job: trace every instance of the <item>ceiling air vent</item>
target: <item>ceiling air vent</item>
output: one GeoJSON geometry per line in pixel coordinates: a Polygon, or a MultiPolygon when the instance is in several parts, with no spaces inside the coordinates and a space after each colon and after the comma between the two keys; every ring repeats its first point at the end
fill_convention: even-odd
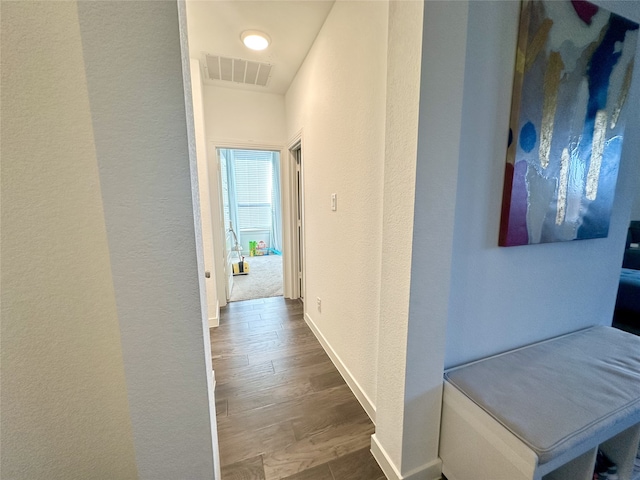
{"type": "Polygon", "coordinates": [[[269,80],[271,72],[273,66],[269,64],[227,57],[205,54],[205,67],[207,79],[233,82],[261,86],[266,86],[269,80]]]}

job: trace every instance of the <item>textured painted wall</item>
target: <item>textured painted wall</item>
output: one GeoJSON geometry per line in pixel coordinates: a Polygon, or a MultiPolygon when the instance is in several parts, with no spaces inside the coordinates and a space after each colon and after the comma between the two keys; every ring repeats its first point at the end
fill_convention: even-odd
{"type": "Polygon", "coordinates": [[[405,409],[403,423],[403,474],[407,475],[414,469],[427,471],[426,478],[438,478],[440,471],[438,448],[444,350],[450,288],[455,212],[453,197],[458,181],[461,129],[463,119],[462,98],[464,86],[466,35],[465,27],[468,23],[468,2],[425,2],[423,40],[415,204],[406,369],[405,409]]]}
{"type": "Polygon", "coordinates": [[[380,297],[380,313],[377,364],[376,429],[376,441],[382,446],[397,469],[401,469],[405,389],[405,379],[413,234],[420,85],[420,71],[422,47],[423,6],[421,2],[393,2],[389,3],[386,112],[383,209],[380,297]]]}
{"type": "Polygon", "coordinates": [[[337,2],[334,6],[300,70],[286,95],[287,138],[291,138],[302,128],[303,135],[305,210],[306,311],[373,404],[376,397],[376,359],[379,304],[385,110],[386,68],[386,41],[388,6],[386,2],[337,2]],[[337,192],[337,212],[330,211],[330,196],[337,192]],[[316,310],[316,297],[322,298],[322,313],[316,310]]]}
{"type": "Polygon", "coordinates": [[[285,132],[285,108],[283,95],[225,88],[209,85],[204,85],[204,102],[207,139],[220,141],[230,144],[237,142],[241,144],[260,144],[272,146],[284,146],[287,138],[285,132]]]}
{"type": "Polygon", "coordinates": [[[72,2],[2,2],[2,129],[1,140],[2,170],[2,300],[1,467],[4,480],[60,480],[83,479],[128,480],[138,478],[128,403],[116,305],[105,226],[76,4],[72,2]]]}
{"type": "MultiPolygon", "coordinates": [[[[471,2],[468,34],[459,182],[456,200],[456,222],[449,319],[447,330],[446,365],[451,366],[595,324],[610,324],[612,315],[626,230],[633,194],[637,191],[640,168],[636,152],[640,151],[640,125],[638,108],[630,109],[609,238],[573,242],[505,248],[497,248],[497,240],[514,62],[518,15],[517,5],[506,2],[471,2]]],[[[637,2],[601,2],[608,8],[638,19],[637,2]]],[[[635,72],[629,105],[639,105],[640,76],[635,72]]],[[[636,55],[636,66],[640,60],[636,55]]]]}
{"type": "MultiPolygon", "coordinates": [[[[214,478],[214,463],[210,400],[208,378],[211,365],[205,350],[208,339],[202,316],[196,230],[193,193],[197,192],[195,156],[190,164],[190,153],[195,153],[193,138],[188,142],[187,115],[192,115],[189,95],[185,96],[177,3],[173,2],[79,2],[78,6],[89,94],[116,300],[121,333],[128,393],[139,476],[144,479],[214,478]]],[[[184,70],[188,80],[189,64],[185,59],[184,70]]]]}
{"type": "Polygon", "coordinates": [[[208,183],[208,172],[205,140],[202,98],[202,84],[198,65],[189,58],[185,2],[179,2],[178,7],[184,88],[192,193],[192,201],[194,212],[194,221],[201,309],[202,309],[202,337],[204,348],[207,393],[209,404],[210,431],[214,466],[213,479],[221,480],[221,471],[217,425],[215,394],[215,381],[213,369],[208,367],[212,364],[212,357],[210,339],[210,324],[217,325],[219,312],[215,289],[216,285],[215,280],[211,282],[205,276],[207,266],[213,263],[213,254],[211,228],[211,210],[208,183]],[[216,301],[214,318],[209,312],[209,305],[212,299],[216,301]],[[201,185],[204,189],[204,196],[200,191],[201,185]]]}
{"type": "Polygon", "coordinates": [[[213,239],[211,197],[209,185],[209,175],[205,120],[203,100],[203,87],[199,63],[198,59],[190,59],[190,68],[192,83],[193,106],[198,174],[199,197],[200,203],[204,261],[205,270],[209,271],[211,275],[206,281],[206,289],[208,312],[208,319],[210,326],[218,326],[219,319],[218,293],[215,274],[216,268],[213,239]]]}

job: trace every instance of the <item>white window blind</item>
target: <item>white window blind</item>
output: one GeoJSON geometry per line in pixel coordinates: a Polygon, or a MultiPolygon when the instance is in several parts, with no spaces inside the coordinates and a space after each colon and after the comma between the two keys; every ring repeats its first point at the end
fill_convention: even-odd
{"type": "Polygon", "coordinates": [[[272,224],[272,187],[273,173],[271,152],[244,150],[234,150],[234,162],[236,186],[236,198],[238,209],[238,226],[240,230],[247,229],[260,229],[271,230],[272,224]]]}

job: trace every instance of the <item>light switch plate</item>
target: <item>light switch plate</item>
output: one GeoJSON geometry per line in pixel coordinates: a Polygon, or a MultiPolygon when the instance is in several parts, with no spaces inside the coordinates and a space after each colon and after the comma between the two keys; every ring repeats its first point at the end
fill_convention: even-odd
{"type": "Polygon", "coordinates": [[[337,195],[338,194],[335,193],[331,194],[331,209],[332,211],[336,211],[337,209],[337,195]]]}

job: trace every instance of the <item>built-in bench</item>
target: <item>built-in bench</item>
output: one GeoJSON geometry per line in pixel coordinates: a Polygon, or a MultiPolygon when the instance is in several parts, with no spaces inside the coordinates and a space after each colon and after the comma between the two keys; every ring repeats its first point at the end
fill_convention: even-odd
{"type": "Polygon", "coordinates": [[[449,480],[592,480],[597,451],[600,447],[617,465],[620,480],[632,480],[633,465],[640,440],[640,337],[609,327],[599,326],[566,335],[451,369],[445,372],[440,451],[444,473],[449,480]]]}

